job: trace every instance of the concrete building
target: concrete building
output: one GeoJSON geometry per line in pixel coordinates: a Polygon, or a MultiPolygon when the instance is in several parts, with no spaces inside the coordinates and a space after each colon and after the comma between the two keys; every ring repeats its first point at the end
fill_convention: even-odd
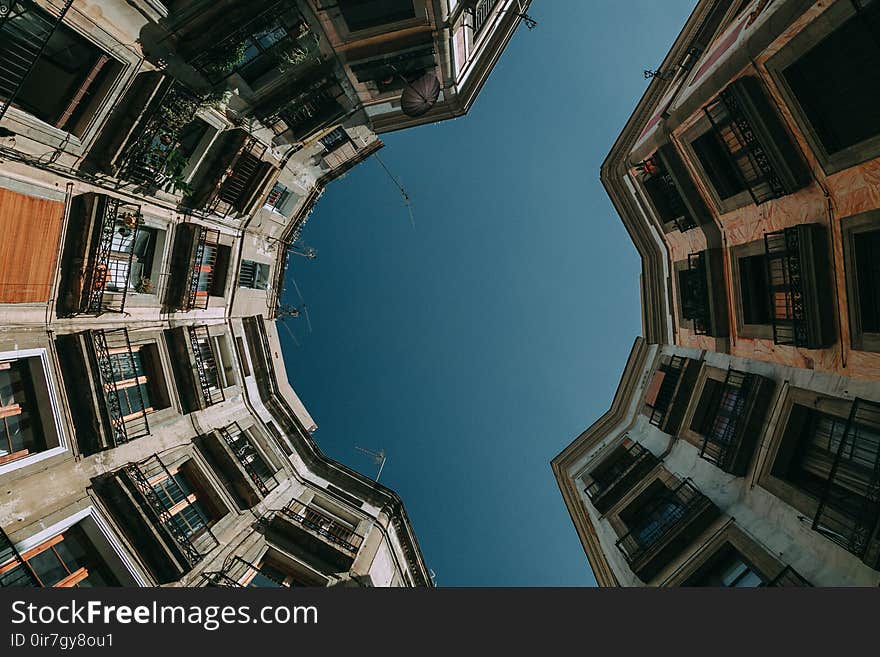
{"type": "Polygon", "coordinates": [[[602,585],[877,585],[880,580],[880,358],[875,342],[880,294],[876,247],[880,234],[878,82],[880,3],[860,0],[699,1],[602,166],[601,178],[642,259],[643,337],[636,341],[611,409],[552,461],[553,470],[598,582],[602,585]]]}
{"type": "Polygon", "coordinates": [[[402,501],[394,492],[324,456],[311,437],[316,425],[288,383],[275,323],[288,257],[325,186],[383,146],[376,133],[465,113],[519,21],[509,1],[480,3],[340,1],[334,5],[293,0],[0,0],[0,370],[0,585],[432,586],[402,501]],[[407,90],[430,83],[436,75],[437,101],[433,107],[402,107],[407,90]]]}

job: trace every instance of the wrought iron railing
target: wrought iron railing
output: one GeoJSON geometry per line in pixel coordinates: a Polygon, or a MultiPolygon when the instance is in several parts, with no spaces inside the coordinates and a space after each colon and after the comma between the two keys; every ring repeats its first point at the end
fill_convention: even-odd
{"type": "Polygon", "coordinates": [[[829,447],[838,441],[836,453],[814,517],[813,528],[831,540],[857,556],[874,569],[880,569],[880,460],[880,403],[857,398],[853,404],[842,435],[829,437],[829,447]]]}
{"type": "Polygon", "coordinates": [[[701,457],[713,463],[725,471],[730,471],[737,451],[737,442],[741,437],[738,432],[747,420],[745,410],[747,399],[755,380],[754,375],[734,370],[728,370],[724,385],[714,399],[709,400],[713,407],[709,410],[708,417],[711,418],[700,452],[701,457]]]}
{"type": "Polygon", "coordinates": [[[0,587],[40,587],[41,585],[28,564],[24,560],[2,528],[0,528],[0,572],[0,587]]]}
{"type": "Polygon", "coordinates": [[[195,254],[190,272],[190,277],[187,294],[187,301],[186,310],[199,309],[207,309],[215,275],[215,268],[220,238],[219,230],[199,226],[195,254]]]}
{"type": "Polygon", "coordinates": [[[616,461],[606,467],[601,466],[589,474],[592,481],[585,491],[598,510],[603,511],[610,507],[613,502],[619,500],[622,496],[637,480],[657,463],[656,457],[648,450],[638,443],[633,442],[628,446],[623,448],[623,452],[617,452],[610,457],[616,461]],[[617,498],[612,501],[609,497],[617,498]]]}
{"type": "Polygon", "coordinates": [[[185,558],[191,567],[195,566],[212,550],[220,544],[209,527],[205,526],[198,535],[188,534],[175,519],[167,502],[170,498],[166,495],[158,495],[152,482],[161,479],[169,487],[176,490],[175,497],[188,506],[193,506],[186,494],[156,454],[140,462],[128,464],[124,470],[143,497],[148,509],[155,516],[155,520],[167,531],[180,548],[185,558]]]}
{"type": "Polygon", "coordinates": [[[489,17],[498,0],[480,0],[473,10],[474,30],[474,35],[478,35],[487,23],[489,17]]]}
{"type": "Polygon", "coordinates": [[[221,180],[205,207],[206,211],[213,213],[225,218],[235,211],[244,211],[243,205],[249,191],[253,189],[254,184],[261,170],[262,158],[268,148],[253,137],[248,137],[246,141],[236,154],[225,175],[221,180]]]}
{"type": "Polygon", "coordinates": [[[184,128],[194,120],[196,113],[203,104],[203,100],[177,82],[172,82],[165,88],[161,98],[152,107],[151,113],[144,119],[143,128],[133,139],[124,151],[118,164],[117,177],[137,185],[152,189],[163,189],[169,192],[181,192],[185,186],[181,178],[189,159],[181,150],[180,136],[184,128]]]}
{"type": "Polygon", "coordinates": [[[127,329],[123,329],[91,331],[91,335],[106,408],[110,419],[113,446],[117,446],[149,434],[150,430],[147,415],[147,404],[137,383],[125,389],[124,394],[119,385],[122,381],[141,376],[135,360],[127,329]],[[126,395],[126,404],[130,409],[135,406],[141,409],[133,413],[125,413],[122,408],[122,394],[126,395]]]}
{"type": "Polygon", "coordinates": [[[682,300],[682,314],[685,319],[692,320],[694,333],[698,335],[708,335],[712,329],[707,273],[707,265],[705,251],[688,255],[688,269],[679,273],[680,289],[682,300]]]}
{"type": "Polygon", "coordinates": [[[781,345],[807,346],[810,340],[805,292],[803,284],[804,267],[809,265],[801,261],[800,241],[802,236],[797,227],[789,227],[782,230],[765,234],[765,251],[774,342],[781,345]]]}
{"type": "Polygon", "coordinates": [[[83,309],[86,314],[99,315],[106,312],[124,312],[138,230],[142,220],[140,206],[126,203],[116,198],[104,196],[99,202],[97,221],[100,222],[98,239],[93,256],[90,261],[84,280],[85,289],[83,309]],[[111,286],[116,289],[107,290],[111,286]]]}
{"type": "Polygon", "coordinates": [[[203,586],[210,587],[251,587],[255,588],[284,587],[283,583],[253,564],[237,556],[235,556],[225,564],[223,570],[208,572],[203,575],[203,586]],[[259,582],[259,585],[255,584],[255,580],[259,582]]]}
{"type": "Polygon", "coordinates": [[[0,13],[0,43],[4,44],[0,50],[0,121],[4,117],[9,107],[14,104],[27,79],[46,47],[50,39],[62,22],[74,0],[66,0],[57,15],[51,15],[43,10],[33,0],[8,0],[0,4],[0,9],[7,10],[0,13]]]}
{"type": "Polygon", "coordinates": [[[364,538],[352,529],[329,515],[311,506],[306,505],[296,500],[292,501],[280,511],[285,516],[355,557],[364,538]]]}
{"type": "Polygon", "coordinates": [[[264,497],[278,484],[271,469],[254,445],[249,437],[236,422],[226,427],[219,429],[219,432],[231,450],[253,484],[264,497]]]}
{"type": "Polygon", "coordinates": [[[766,586],[771,587],[812,587],[811,583],[800,575],[795,569],[790,566],[786,566],[775,578],[768,582],[766,586]]]}
{"type": "Polygon", "coordinates": [[[648,421],[653,425],[659,427],[661,426],[673,401],[678,384],[686,363],[686,358],[679,356],[673,356],[668,364],[659,366],[664,373],[664,377],[655,400],[651,406],[651,413],[648,421]]]}
{"type": "Polygon", "coordinates": [[[196,367],[196,372],[199,385],[205,405],[210,406],[224,401],[225,397],[220,382],[217,361],[207,326],[189,326],[188,331],[196,367]]]}
{"type": "Polygon", "coordinates": [[[681,233],[695,228],[697,224],[688,209],[673,177],[664,164],[659,153],[639,164],[639,169],[644,172],[643,185],[663,222],[672,221],[681,233]]]}
{"type": "Polygon", "coordinates": [[[344,111],[338,101],[337,81],[333,78],[328,77],[312,83],[301,93],[274,112],[264,118],[264,122],[280,134],[291,133],[291,138],[300,141],[304,140],[320,128],[344,115],[344,111]]]}
{"type": "Polygon", "coordinates": [[[717,99],[703,109],[733,163],[734,167],[756,204],[784,196],[788,191],[766,150],[765,145],[761,144],[757,133],[753,128],[736,95],[729,88],[720,93],[717,99]]]}
{"type": "Polygon", "coordinates": [[[649,501],[648,506],[643,513],[649,517],[652,511],[662,509],[662,515],[653,522],[650,526],[629,531],[616,542],[617,546],[629,563],[634,564],[643,560],[663,547],[669,539],[710,503],[696,488],[689,479],[685,479],[674,489],[664,488],[663,492],[649,501]]]}

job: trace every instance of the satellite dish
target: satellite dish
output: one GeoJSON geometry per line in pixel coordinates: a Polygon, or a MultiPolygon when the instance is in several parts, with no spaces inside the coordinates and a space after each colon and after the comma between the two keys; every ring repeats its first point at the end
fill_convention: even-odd
{"type": "Polygon", "coordinates": [[[407,84],[401,96],[401,109],[408,117],[419,117],[425,115],[437,103],[441,89],[441,84],[435,75],[429,72],[411,83],[407,84]]]}

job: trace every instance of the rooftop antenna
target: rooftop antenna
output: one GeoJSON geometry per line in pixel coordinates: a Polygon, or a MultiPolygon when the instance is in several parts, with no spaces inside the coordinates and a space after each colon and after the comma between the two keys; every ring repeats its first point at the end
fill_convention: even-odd
{"type": "Polygon", "coordinates": [[[405,204],[408,209],[412,227],[415,228],[415,223],[411,200],[405,189],[402,185],[393,175],[383,161],[378,155],[374,153],[373,156],[380,164],[390,178],[398,188],[405,204]]]}
{"type": "Polygon", "coordinates": [[[435,571],[431,568],[429,568],[429,575],[433,585],[436,587],[436,575],[435,571]]]}
{"type": "MultiPolygon", "coordinates": [[[[313,329],[306,303],[298,285],[295,279],[291,278],[295,289],[300,301],[300,305],[279,304],[276,313],[276,319],[281,320],[289,318],[297,318],[304,316],[306,320],[309,334],[313,329]]],[[[301,346],[291,330],[282,322],[296,343],[297,347],[301,346]]]]}
{"type": "Polygon", "coordinates": [[[378,482],[387,459],[386,454],[384,450],[380,450],[377,452],[367,449],[355,445],[355,449],[372,457],[374,461],[374,464],[379,466],[379,469],[375,479],[378,482]]]}
{"type": "Polygon", "coordinates": [[[289,251],[291,254],[301,256],[311,260],[317,259],[317,251],[314,247],[308,246],[303,246],[297,247],[295,244],[290,246],[289,251]],[[298,247],[300,250],[297,250],[298,247]]]}

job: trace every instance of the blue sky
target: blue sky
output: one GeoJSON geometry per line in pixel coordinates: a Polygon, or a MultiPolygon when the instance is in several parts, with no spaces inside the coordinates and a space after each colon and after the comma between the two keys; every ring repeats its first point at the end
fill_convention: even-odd
{"type": "MultiPolygon", "coordinates": [[[[608,408],[634,338],[640,334],[638,256],[598,179],[600,164],[647,85],[642,70],[657,67],[692,9],[695,0],[534,0],[530,13],[540,24],[532,32],[521,26],[468,116],[456,120],[387,135],[380,156],[414,200],[415,230],[395,186],[373,158],[329,186],[304,231],[303,241],[319,251],[315,262],[294,257],[290,269],[308,304],[314,331],[308,334],[302,319],[287,320],[301,344],[300,348],[281,330],[290,379],[318,424],[315,439],[327,454],[373,477],[377,469],[354,445],[389,453],[381,481],[402,495],[426,558],[439,586],[585,586],[595,582],[550,470],[549,461],[608,408]]],[[[299,303],[288,281],[285,302],[299,303]]]]}

